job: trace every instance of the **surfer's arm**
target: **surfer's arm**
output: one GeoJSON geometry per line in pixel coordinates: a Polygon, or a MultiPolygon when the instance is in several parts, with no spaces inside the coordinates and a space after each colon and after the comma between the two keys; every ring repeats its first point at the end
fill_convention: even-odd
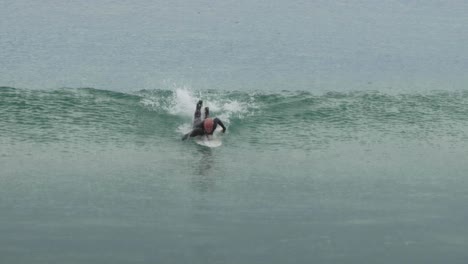
{"type": "Polygon", "coordinates": [[[197,136],[202,135],[204,134],[203,130],[199,128],[195,128],[197,129],[194,129],[190,132],[186,134],[182,137],[182,140],[186,140],[189,137],[193,137],[197,136]]]}
{"type": "Polygon", "coordinates": [[[215,117],[214,122],[218,124],[222,127],[223,131],[222,130],[223,134],[226,130],[226,128],[220,119],[216,118],[215,117]]]}

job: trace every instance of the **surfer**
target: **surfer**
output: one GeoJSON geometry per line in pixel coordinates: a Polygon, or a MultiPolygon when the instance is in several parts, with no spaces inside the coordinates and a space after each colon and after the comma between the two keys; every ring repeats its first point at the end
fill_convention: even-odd
{"type": "Polygon", "coordinates": [[[226,128],[222,122],[219,118],[214,118],[209,117],[209,108],[205,106],[205,113],[204,120],[201,120],[201,114],[202,100],[199,100],[196,106],[196,109],[194,115],[193,127],[192,131],[186,134],[182,138],[182,140],[186,140],[188,137],[192,137],[204,135],[212,135],[216,129],[218,124],[223,128],[223,134],[226,130],[226,128]]]}

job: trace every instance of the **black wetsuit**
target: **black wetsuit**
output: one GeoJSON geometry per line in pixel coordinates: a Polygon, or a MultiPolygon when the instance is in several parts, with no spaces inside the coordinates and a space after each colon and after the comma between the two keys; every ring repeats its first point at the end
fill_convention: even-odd
{"type": "MultiPolygon", "coordinates": [[[[204,121],[206,120],[201,120],[201,100],[197,105],[195,113],[194,112],[193,130],[182,137],[182,141],[188,138],[189,136],[192,137],[204,135],[212,135],[213,133],[216,129],[218,124],[223,128],[223,134],[226,130],[226,128],[220,119],[216,118],[213,119],[213,130],[209,133],[206,132],[204,128],[204,121]]],[[[208,114],[209,113],[205,112],[205,119],[208,118],[208,114]]]]}
{"type": "Polygon", "coordinates": [[[213,133],[216,129],[218,124],[223,128],[223,132],[225,132],[226,128],[220,119],[216,118],[214,118],[213,121],[213,130],[209,133],[206,132],[204,128],[204,120],[195,124],[193,130],[189,133],[185,135],[187,136],[193,137],[203,135],[212,135],[213,133]]]}

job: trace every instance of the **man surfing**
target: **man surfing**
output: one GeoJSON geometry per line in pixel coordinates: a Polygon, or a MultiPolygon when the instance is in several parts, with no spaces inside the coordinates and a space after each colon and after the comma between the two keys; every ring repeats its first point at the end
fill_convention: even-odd
{"type": "Polygon", "coordinates": [[[220,119],[216,118],[209,118],[209,108],[205,106],[205,115],[204,120],[201,120],[201,114],[202,100],[199,100],[198,104],[197,102],[195,113],[194,112],[193,130],[182,137],[182,140],[186,140],[188,137],[192,137],[206,135],[212,135],[216,129],[218,124],[223,128],[223,134],[226,130],[226,128],[220,119]]]}

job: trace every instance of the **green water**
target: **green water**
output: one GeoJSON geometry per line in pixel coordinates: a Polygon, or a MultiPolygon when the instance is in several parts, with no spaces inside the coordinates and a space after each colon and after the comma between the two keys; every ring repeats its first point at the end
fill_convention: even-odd
{"type": "Polygon", "coordinates": [[[467,263],[468,257],[468,181],[468,59],[468,1],[444,1],[371,1],[235,0],[217,1],[195,0],[86,1],[28,0],[1,0],[0,5],[0,264],[103,263],[358,263],[467,263]],[[180,138],[190,130],[195,104],[200,98],[227,127],[221,147],[210,149],[180,138]]]}
{"type": "Polygon", "coordinates": [[[32,90],[2,87],[0,92],[0,258],[2,263],[336,263],[463,263],[467,260],[468,232],[466,228],[468,192],[467,170],[468,95],[466,91],[438,91],[414,93],[386,93],[371,91],[341,93],[277,92],[248,92],[180,89],[168,90],[146,90],[123,93],[93,89],[32,90]],[[221,147],[212,149],[197,145],[193,141],[181,142],[180,137],[189,130],[195,103],[200,98],[228,127],[221,147]]]}

